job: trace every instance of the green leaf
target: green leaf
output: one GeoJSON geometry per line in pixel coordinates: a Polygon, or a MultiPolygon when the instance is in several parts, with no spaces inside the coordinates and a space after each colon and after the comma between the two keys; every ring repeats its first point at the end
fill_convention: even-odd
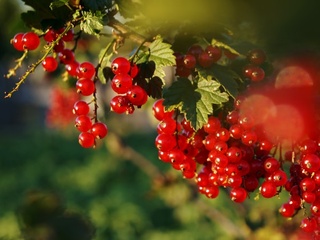
{"type": "Polygon", "coordinates": [[[52,2],[51,1],[50,7],[49,5],[50,9],[58,8],[63,6],[67,4],[68,4],[69,0],[56,0],[52,2]]]}
{"type": "Polygon", "coordinates": [[[179,109],[181,111],[185,112],[189,111],[191,112],[195,112],[196,104],[196,103],[200,98],[200,94],[196,92],[195,93],[195,88],[191,81],[189,79],[185,78],[178,78],[177,81],[173,82],[171,86],[169,88],[165,89],[163,93],[164,103],[163,103],[167,110],[179,109]]]}
{"type": "Polygon", "coordinates": [[[208,120],[208,115],[212,114],[214,109],[213,108],[213,104],[219,105],[229,100],[229,98],[228,94],[219,90],[221,85],[217,82],[212,80],[203,80],[198,82],[198,87],[195,91],[199,93],[200,93],[201,97],[199,101],[196,103],[196,117],[191,117],[193,116],[192,114],[189,118],[187,114],[187,119],[191,122],[192,126],[196,129],[200,129],[208,120]]]}
{"type": "Polygon", "coordinates": [[[197,69],[199,77],[201,78],[208,79],[213,79],[219,82],[225,90],[231,97],[235,98],[238,94],[238,87],[237,79],[240,79],[240,76],[233,71],[229,68],[225,66],[217,65],[219,64],[215,64],[209,69],[197,69]]]}
{"type": "Polygon", "coordinates": [[[151,43],[149,48],[150,50],[150,55],[149,59],[150,61],[154,61],[156,65],[156,71],[155,75],[161,77],[165,76],[163,69],[163,67],[167,66],[171,66],[175,65],[176,61],[175,60],[174,52],[171,48],[171,45],[167,43],[164,43],[162,38],[158,37],[156,40],[151,43]]]}
{"type": "MultiPolygon", "coordinates": [[[[46,29],[51,26],[57,28],[62,27],[67,21],[71,20],[72,14],[72,10],[65,5],[58,8],[51,9],[49,6],[53,3],[52,0],[40,0],[42,1],[34,0],[23,0],[24,4],[33,8],[33,10],[28,11],[21,14],[22,19],[28,27],[32,28],[41,29],[46,29]]],[[[59,0],[62,1],[64,0],[59,0]]]]}
{"type": "Polygon", "coordinates": [[[100,81],[102,84],[106,84],[106,83],[109,79],[111,72],[109,72],[107,69],[110,69],[111,70],[111,68],[106,68],[110,62],[110,60],[113,55],[113,53],[111,53],[107,55],[103,56],[105,52],[105,49],[102,49],[99,54],[99,60],[101,64],[101,65],[98,70],[98,77],[100,81]]]}
{"type": "Polygon", "coordinates": [[[153,76],[148,83],[148,86],[147,91],[148,95],[154,98],[154,99],[158,99],[162,97],[162,93],[163,81],[157,76],[153,76]]]}
{"type": "Polygon", "coordinates": [[[103,17],[104,15],[100,12],[98,12],[94,13],[85,11],[83,12],[82,12],[84,19],[85,20],[80,23],[80,28],[86,33],[90,35],[94,35],[99,36],[98,34],[103,28],[104,27],[103,22],[103,17]]]}
{"type": "Polygon", "coordinates": [[[163,103],[167,110],[179,109],[180,112],[185,114],[186,119],[191,122],[192,127],[197,130],[201,128],[208,120],[208,115],[213,114],[213,104],[219,105],[225,102],[227,102],[229,97],[227,93],[220,91],[220,85],[217,81],[203,79],[198,82],[197,86],[194,86],[189,79],[184,78],[180,78],[175,82],[168,88],[169,89],[164,90],[163,97],[165,99],[163,103]]]}
{"type": "Polygon", "coordinates": [[[164,43],[162,37],[158,37],[150,44],[149,49],[149,53],[150,53],[149,57],[149,61],[154,61],[156,65],[156,68],[155,75],[161,77],[159,78],[163,78],[165,75],[163,68],[163,67],[168,66],[172,66],[176,64],[175,59],[174,52],[171,48],[171,45],[167,43],[164,43]]]}

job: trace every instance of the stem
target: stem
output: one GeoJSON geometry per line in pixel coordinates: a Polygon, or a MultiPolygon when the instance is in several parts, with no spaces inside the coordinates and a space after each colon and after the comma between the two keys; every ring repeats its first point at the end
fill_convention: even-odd
{"type": "Polygon", "coordinates": [[[58,43],[62,38],[73,26],[71,22],[69,22],[64,30],[57,38],[57,39],[50,44],[45,53],[36,63],[32,64],[26,72],[21,76],[19,80],[15,85],[15,86],[9,93],[5,93],[5,98],[10,98],[14,92],[18,91],[20,86],[23,84],[26,79],[31,73],[35,71],[35,70],[49,54],[51,52],[55,45],[59,44],[58,43]]]}
{"type": "Polygon", "coordinates": [[[108,22],[107,25],[113,28],[117,31],[119,32],[127,38],[128,38],[137,43],[148,47],[150,44],[146,37],[142,36],[142,35],[135,32],[125,25],[117,20],[115,18],[111,17],[108,22]]]}
{"type": "Polygon", "coordinates": [[[26,58],[29,51],[27,50],[25,50],[22,56],[18,59],[16,61],[17,65],[16,63],[15,67],[9,70],[8,74],[5,75],[6,78],[9,78],[15,75],[17,69],[21,67],[22,65],[23,60],[26,58]]]}
{"type": "MultiPolygon", "coordinates": [[[[106,46],[102,55],[100,59],[99,60],[98,64],[95,69],[96,70],[94,80],[94,81],[95,86],[98,80],[99,80],[98,73],[98,72],[102,65],[103,60],[108,52],[115,42],[116,40],[114,39],[106,46]]],[[[97,114],[99,106],[98,107],[97,100],[97,90],[95,89],[93,93],[93,99],[94,107],[93,112],[94,116],[93,116],[95,124],[97,121],[98,123],[98,114],[97,114]]]]}

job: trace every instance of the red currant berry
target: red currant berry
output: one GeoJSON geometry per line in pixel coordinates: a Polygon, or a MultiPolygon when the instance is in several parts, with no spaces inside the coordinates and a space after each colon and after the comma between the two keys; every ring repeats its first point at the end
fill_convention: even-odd
{"type": "Polygon", "coordinates": [[[32,32],[27,32],[22,36],[22,40],[24,48],[28,50],[35,50],[40,45],[40,41],[39,37],[36,33],[32,32]]]}
{"type": "Polygon", "coordinates": [[[94,147],[95,143],[95,137],[92,133],[86,132],[81,132],[79,135],[78,140],[80,145],[84,148],[89,148],[94,147]]]}
{"type": "Polygon", "coordinates": [[[158,99],[153,103],[152,110],[153,115],[157,120],[162,121],[164,118],[169,117],[173,117],[174,113],[174,111],[166,111],[164,105],[163,107],[163,103],[164,99],[158,99]]]}
{"type": "Polygon", "coordinates": [[[276,159],[272,157],[268,158],[264,161],[264,168],[267,173],[272,173],[279,169],[280,167],[280,162],[276,159]]]}
{"type": "Polygon", "coordinates": [[[121,73],[115,75],[111,82],[111,86],[114,91],[119,94],[124,94],[128,92],[128,91],[132,86],[132,77],[126,73],[121,73]]]}
{"type": "Polygon", "coordinates": [[[146,92],[143,88],[138,85],[134,85],[128,90],[127,95],[127,96],[129,100],[132,104],[137,106],[141,106],[147,102],[148,96],[146,92]]]}
{"type": "Polygon", "coordinates": [[[107,125],[101,122],[96,122],[98,123],[94,123],[91,128],[91,132],[96,138],[101,139],[103,138],[107,135],[108,131],[107,125]]]}
{"type": "Polygon", "coordinates": [[[222,51],[219,47],[210,45],[208,46],[207,47],[205,51],[209,54],[209,56],[212,58],[213,62],[217,62],[221,57],[222,55],[222,51]]]}
{"type": "Polygon", "coordinates": [[[69,63],[74,62],[75,58],[73,51],[69,49],[65,49],[60,52],[59,52],[58,56],[61,62],[61,63],[66,64],[71,64],[69,63]]]}
{"type": "Polygon", "coordinates": [[[81,115],[77,117],[75,121],[75,127],[81,132],[86,132],[90,130],[92,125],[92,122],[89,116],[85,115],[81,115]]]}
{"type": "Polygon", "coordinates": [[[249,146],[253,146],[257,141],[257,137],[258,139],[256,132],[255,132],[252,130],[248,130],[244,132],[243,131],[241,138],[242,143],[249,146]]]}
{"type": "Polygon", "coordinates": [[[161,121],[159,122],[157,127],[158,133],[162,133],[173,134],[176,132],[177,125],[176,121],[172,118],[170,117],[166,117],[161,121]]]}
{"type": "Polygon", "coordinates": [[[250,81],[257,82],[262,81],[265,77],[265,73],[263,69],[259,67],[255,67],[251,73],[250,79],[252,80],[250,81]]]}
{"type": "Polygon", "coordinates": [[[183,65],[184,66],[178,66],[176,69],[175,75],[177,76],[184,77],[189,77],[187,76],[191,75],[192,71],[192,69],[189,69],[187,68],[183,65]]]}
{"type": "Polygon", "coordinates": [[[77,77],[78,73],[77,70],[79,66],[79,63],[76,61],[72,61],[74,62],[71,62],[65,65],[65,68],[69,75],[73,77],[77,77]]]}
{"type": "Polygon", "coordinates": [[[231,189],[230,193],[230,197],[232,201],[239,203],[241,203],[245,201],[247,197],[247,192],[244,188],[240,187],[236,188],[231,189]]]}
{"type": "Polygon", "coordinates": [[[116,113],[121,114],[126,112],[130,103],[130,102],[126,96],[118,95],[111,99],[110,104],[111,110],[115,112],[116,113]]]}
{"type": "Polygon", "coordinates": [[[131,64],[130,63],[126,58],[122,57],[118,57],[114,59],[111,64],[111,69],[114,74],[125,73],[123,74],[128,74],[131,68],[131,64]]]}
{"type": "Polygon", "coordinates": [[[73,109],[73,113],[79,116],[82,115],[87,115],[89,113],[90,109],[90,108],[87,102],[80,100],[76,102],[75,103],[73,109]]]}
{"type": "Polygon", "coordinates": [[[307,154],[303,156],[301,160],[301,167],[308,172],[311,173],[318,171],[320,168],[320,160],[318,156],[314,154],[307,154]]]}
{"type": "Polygon", "coordinates": [[[306,232],[315,232],[315,230],[316,230],[318,226],[317,221],[314,217],[306,217],[302,219],[300,226],[301,229],[306,232]]]}
{"type": "Polygon", "coordinates": [[[94,82],[90,79],[85,78],[81,78],[76,82],[76,86],[77,92],[78,93],[82,94],[84,96],[88,96],[93,94],[95,90],[95,86],[94,82]]]}
{"type": "Polygon", "coordinates": [[[96,72],[95,67],[91,62],[82,62],[78,67],[76,71],[77,71],[77,77],[80,78],[85,78],[92,79],[94,76],[96,72]]]}
{"type": "Polygon", "coordinates": [[[209,68],[214,62],[213,58],[208,54],[210,53],[204,52],[200,54],[198,58],[199,65],[204,68],[209,68]]]}
{"type": "Polygon", "coordinates": [[[284,217],[289,218],[293,216],[295,212],[295,208],[290,204],[288,203],[284,203],[279,210],[280,214],[284,217]]]}
{"type": "Polygon", "coordinates": [[[203,128],[205,132],[209,134],[212,133],[210,134],[215,134],[221,127],[221,123],[219,119],[218,118],[213,116],[209,116],[208,120],[206,124],[204,124],[203,128]]]}
{"type": "Polygon", "coordinates": [[[261,184],[260,191],[261,195],[266,198],[270,198],[274,197],[277,193],[277,188],[275,184],[273,182],[269,181],[265,181],[261,184]]]}
{"type": "Polygon", "coordinates": [[[176,139],[174,135],[168,134],[160,134],[156,137],[155,142],[155,146],[156,146],[158,150],[163,151],[169,151],[173,149],[176,145],[176,139]]]}
{"type": "Polygon", "coordinates": [[[53,47],[54,52],[58,53],[62,52],[65,48],[65,44],[61,39],[54,47],[54,49],[53,47]]]}
{"type": "Polygon", "coordinates": [[[192,55],[188,54],[184,56],[184,61],[183,59],[184,64],[184,67],[188,69],[194,69],[196,65],[196,58],[192,55]]]}
{"type": "Polygon", "coordinates": [[[19,51],[24,51],[24,44],[22,40],[24,33],[18,33],[13,37],[14,38],[10,40],[12,41],[10,41],[14,48],[19,51]]]}
{"type": "Polygon", "coordinates": [[[50,28],[45,34],[43,37],[46,42],[54,42],[52,41],[56,40],[57,36],[57,33],[54,29],[50,28]]]}
{"type": "Polygon", "coordinates": [[[250,63],[257,65],[260,65],[265,62],[266,58],[266,55],[264,51],[260,49],[254,49],[250,51],[249,52],[247,55],[247,59],[248,59],[250,63]]]}
{"type": "MultiPolygon", "coordinates": [[[[73,29],[70,29],[67,33],[66,32],[62,38],[63,41],[65,42],[69,42],[73,41],[74,37],[74,33],[73,29]]],[[[62,29],[63,31],[65,30],[63,29],[62,29]]]]}
{"type": "Polygon", "coordinates": [[[50,56],[48,56],[43,60],[42,65],[45,71],[50,72],[52,72],[56,70],[58,66],[58,62],[57,61],[54,57],[50,56]]]}

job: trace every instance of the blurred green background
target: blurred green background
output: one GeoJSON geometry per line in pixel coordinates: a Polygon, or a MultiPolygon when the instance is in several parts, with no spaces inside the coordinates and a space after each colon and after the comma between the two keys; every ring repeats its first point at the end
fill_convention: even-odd
{"type": "MultiPolygon", "coordinates": [[[[293,240],[301,237],[298,230],[299,216],[292,220],[283,219],[277,212],[282,203],[286,201],[287,195],[281,193],[280,198],[254,200],[256,192],[243,204],[235,204],[229,198],[226,192],[222,191],[218,199],[211,200],[199,195],[192,183],[183,179],[180,174],[159,161],[154,144],[155,126],[150,117],[150,110],[136,112],[136,117],[119,117],[109,116],[109,129],[116,129],[95,149],[82,149],[77,142],[77,131],[71,126],[63,131],[45,128],[45,116],[48,106],[50,84],[41,84],[43,74],[37,71],[31,80],[40,85],[26,83],[12,99],[0,99],[0,240],[37,239],[82,240],[80,239],[113,240],[167,240],[256,239],[293,240]],[[148,124],[141,124],[142,119],[150,120],[148,124]],[[23,238],[22,233],[27,234],[30,238],[23,238]]],[[[305,4],[299,1],[226,1],[218,9],[214,9],[216,1],[201,0],[197,5],[208,4],[209,8],[203,7],[209,15],[205,22],[224,20],[241,36],[263,45],[275,56],[283,56],[297,50],[319,51],[319,35],[318,20],[312,1],[305,4]],[[210,8],[219,14],[218,19],[210,15],[210,8]]],[[[0,4],[0,75],[4,75],[13,62],[19,55],[14,51],[9,42],[16,32],[28,31],[19,18],[19,14],[26,10],[20,1],[2,0],[0,4]]],[[[163,3],[173,7],[163,8],[163,13],[152,13],[159,1],[150,1],[143,10],[149,13],[152,20],[157,22],[169,13],[172,18],[172,11],[180,11],[178,17],[190,16],[190,8],[186,8],[186,12],[177,9],[183,1],[163,3]]],[[[8,80],[1,77],[0,88],[3,93],[12,87],[16,79],[8,80]]],[[[185,1],[188,5],[195,1],[185,1]]]]}

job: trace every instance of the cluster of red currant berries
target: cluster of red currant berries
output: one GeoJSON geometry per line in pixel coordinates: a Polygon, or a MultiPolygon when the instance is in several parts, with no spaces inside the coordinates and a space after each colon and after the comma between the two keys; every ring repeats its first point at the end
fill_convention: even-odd
{"type": "MultiPolygon", "coordinates": [[[[76,60],[74,52],[72,49],[66,47],[67,43],[74,41],[74,36],[73,29],[67,31],[63,28],[57,30],[53,29],[50,29],[42,36],[47,45],[54,44],[52,54],[45,57],[41,64],[46,72],[53,72],[57,70],[59,63],[65,66],[65,68],[69,75],[77,79],[75,88],[77,93],[84,97],[93,96],[96,90],[94,79],[96,74],[96,70],[94,66],[91,62],[84,62],[80,63],[76,60]],[[60,40],[55,42],[59,37],[60,35],[60,40]]],[[[79,99],[79,98],[66,99],[61,91],[54,90],[53,95],[53,101],[51,101],[53,105],[49,108],[47,120],[51,123],[55,123],[53,110],[68,110],[68,112],[63,111],[57,111],[63,114],[65,120],[69,120],[69,112],[72,112],[68,104],[70,100],[74,99],[73,106],[73,112],[77,117],[75,121],[75,126],[81,132],[78,139],[81,146],[85,148],[95,147],[96,139],[102,139],[107,135],[108,129],[105,124],[97,120],[96,116],[90,116],[90,108],[89,103],[79,99]]],[[[29,32],[24,34],[20,33],[15,35],[11,42],[16,49],[21,51],[26,50],[34,50],[40,45],[40,39],[38,35],[32,32],[29,32]]]]}
{"type": "Polygon", "coordinates": [[[266,60],[266,55],[264,51],[260,49],[254,49],[250,51],[249,51],[247,55],[248,64],[244,67],[243,71],[243,75],[247,78],[253,82],[258,82],[262,81],[265,77],[265,72],[263,68],[261,66],[266,60]]]}
{"type": "Polygon", "coordinates": [[[209,68],[215,63],[219,61],[224,54],[228,59],[233,59],[238,56],[234,54],[229,51],[229,50],[221,48],[217,46],[209,45],[204,49],[198,44],[194,44],[189,48],[185,54],[180,53],[176,52],[175,54],[176,60],[176,75],[182,77],[187,77],[192,74],[197,65],[203,68],[209,68]]]}
{"type": "Polygon", "coordinates": [[[11,43],[15,49],[19,51],[34,50],[38,48],[40,44],[40,39],[39,37],[36,33],[32,32],[27,32],[25,33],[18,33],[11,39],[11,43]]]}
{"type": "Polygon", "coordinates": [[[157,129],[158,135],[155,140],[159,159],[170,164],[175,169],[181,171],[184,178],[195,179],[199,192],[210,198],[216,198],[222,188],[227,190],[232,200],[239,203],[245,201],[250,193],[258,191],[259,195],[265,198],[271,198],[279,195],[283,188],[290,193],[290,199],[280,207],[279,211],[282,216],[288,218],[292,217],[302,209],[309,209],[310,215],[305,210],[305,216],[301,222],[301,228],[307,232],[320,232],[320,141],[308,139],[298,143],[295,149],[286,153],[284,159],[278,160],[272,151],[276,148],[275,144],[265,137],[263,133],[256,129],[246,120],[246,116],[240,116],[239,111],[241,100],[235,101],[234,110],[230,112],[223,118],[210,116],[207,123],[200,129],[196,131],[191,127],[190,123],[173,111],[166,112],[163,105],[163,99],[158,99],[153,106],[153,114],[159,122],[157,129]]]}
{"type": "Polygon", "coordinates": [[[123,57],[117,57],[112,61],[111,65],[111,69],[114,75],[115,74],[111,82],[111,87],[117,95],[111,99],[110,104],[111,110],[119,114],[125,113],[130,114],[134,113],[135,107],[140,107],[147,102],[148,96],[145,90],[140,86],[134,83],[133,79],[137,76],[139,70],[136,64],[131,64],[129,60],[123,57]]]}

